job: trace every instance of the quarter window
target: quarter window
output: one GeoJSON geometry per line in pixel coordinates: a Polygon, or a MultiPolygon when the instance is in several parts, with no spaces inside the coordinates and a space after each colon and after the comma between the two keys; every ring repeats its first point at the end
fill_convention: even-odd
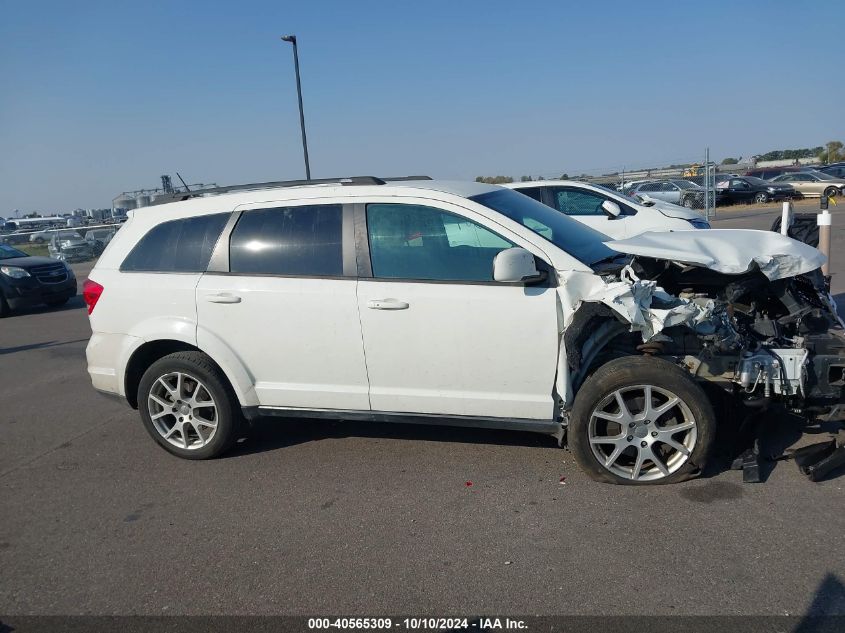
{"type": "Polygon", "coordinates": [[[400,204],[368,204],[367,209],[367,224],[373,277],[430,280],[465,281],[492,281],[493,260],[500,251],[511,248],[514,244],[480,225],[465,218],[432,207],[400,204]]]}
{"type": "Polygon", "coordinates": [[[164,222],[151,229],[134,247],[121,266],[121,271],[178,272],[205,272],[213,249],[230,214],[221,213],[164,222]]]}
{"type": "Polygon", "coordinates": [[[296,275],[309,276],[343,276],[342,245],[342,205],[308,205],[244,211],[234,229],[230,241],[230,272],[246,274],[296,275]]]}

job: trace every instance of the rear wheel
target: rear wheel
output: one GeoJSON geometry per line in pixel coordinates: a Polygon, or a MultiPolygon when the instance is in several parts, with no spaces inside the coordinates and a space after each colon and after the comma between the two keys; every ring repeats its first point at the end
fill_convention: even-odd
{"type": "Polygon", "coordinates": [[[151,365],[143,375],[138,388],[138,407],[146,429],[157,443],[173,454],[186,459],[205,459],[217,456],[229,448],[235,439],[241,419],[239,404],[224,375],[208,356],[200,352],[178,352],[164,357],[151,365]]]}
{"type": "Polygon", "coordinates": [[[609,483],[641,485],[678,482],[696,476],[704,466],[715,439],[715,419],[711,404],[703,390],[688,374],[672,363],[658,358],[629,356],[613,360],[598,369],[583,385],[576,396],[568,432],[569,447],[579,465],[593,479],[609,483]]]}
{"type": "Polygon", "coordinates": [[[760,192],[755,195],[754,200],[757,203],[764,203],[768,202],[769,198],[767,194],[763,192],[760,192]]]}
{"type": "Polygon", "coordinates": [[[825,190],[824,195],[830,198],[835,197],[837,194],[837,189],[834,187],[829,187],[825,190]]]}
{"type": "Polygon", "coordinates": [[[10,307],[3,294],[0,290],[0,318],[8,317],[10,313],[10,307]]]}

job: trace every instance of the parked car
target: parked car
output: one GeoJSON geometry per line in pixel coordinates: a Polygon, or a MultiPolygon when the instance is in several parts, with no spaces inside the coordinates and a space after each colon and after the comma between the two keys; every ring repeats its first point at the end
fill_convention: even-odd
{"type": "Polygon", "coordinates": [[[84,238],[91,246],[95,256],[99,256],[103,251],[115,234],[117,229],[113,228],[107,228],[105,229],[91,229],[86,232],[84,238]]]}
{"type": "Polygon", "coordinates": [[[76,295],[77,287],[76,279],[72,271],[65,263],[45,257],[33,257],[6,244],[0,244],[0,317],[7,317],[13,309],[27,306],[45,304],[52,307],[62,306],[72,297],[76,295]]]}
{"type": "Polygon", "coordinates": [[[94,250],[92,244],[88,243],[76,230],[60,230],[54,232],[50,239],[48,250],[51,256],[61,261],[73,262],[80,261],[87,261],[94,258],[94,250]]]}
{"type": "MultiPolygon", "coordinates": [[[[815,248],[770,231],[722,230],[649,233],[618,242],[515,190],[475,182],[405,181],[348,178],[319,186],[241,186],[238,191],[194,193],[192,199],[150,207],[129,219],[92,270],[83,290],[93,332],[86,351],[92,386],[136,406],[146,430],[161,447],[182,458],[201,459],[221,454],[242,433],[241,422],[261,415],[442,424],[536,431],[566,442],[584,471],[600,481],[633,484],[669,483],[692,477],[704,467],[714,444],[716,420],[708,391],[751,406],[788,399],[790,410],[825,416],[840,403],[845,359],[845,338],[819,271],[824,258],[815,248]]],[[[722,416],[722,424],[739,424],[743,416],[722,416]]]]}
{"type": "Polygon", "coordinates": [[[786,166],[784,167],[777,167],[757,168],[749,170],[744,174],[746,176],[759,178],[765,180],[769,180],[782,174],[800,171],[803,168],[796,166],[786,166]]]}
{"type": "Polygon", "coordinates": [[[770,201],[781,201],[800,197],[800,194],[790,185],[770,182],[755,177],[745,176],[721,181],[716,183],[716,187],[722,194],[721,199],[725,204],[748,203],[764,203],[770,201]]]}
{"type": "Polygon", "coordinates": [[[788,184],[799,192],[805,197],[819,197],[823,194],[829,197],[845,194],[845,178],[837,178],[826,173],[815,171],[802,171],[780,175],[771,180],[775,183],[783,183],[788,184]]]}
{"type": "Polygon", "coordinates": [[[30,231],[23,229],[18,229],[2,236],[0,236],[0,240],[4,243],[12,245],[17,244],[25,244],[30,242],[30,231]]]}
{"type": "MultiPolygon", "coordinates": [[[[667,179],[643,183],[632,188],[628,191],[629,195],[636,195],[672,203],[691,209],[701,209],[705,208],[706,192],[704,187],[684,179],[667,179]]],[[[716,192],[710,196],[714,198],[714,204],[718,204],[720,193],[716,192]]]]}
{"type": "Polygon", "coordinates": [[[845,178],[845,163],[835,163],[830,165],[818,167],[817,170],[821,172],[837,178],[845,178]]]}
{"type": "Polygon", "coordinates": [[[582,182],[561,180],[545,180],[529,182],[509,183],[503,186],[515,190],[547,205],[574,219],[616,239],[634,236],[647,231],[661,231],[688,230],[694,228],[709,228],[709,224],[702,215],[694,211],[660,201],[644,202],[602,186],[582,182]]]}
{"type": "Polygon", "coordinates": [[[56,231],[56,229],[40,229],[42,230],[29,231],[29,243],[41,244],[48,243],[51,239],[53,235],[56,231]]]}

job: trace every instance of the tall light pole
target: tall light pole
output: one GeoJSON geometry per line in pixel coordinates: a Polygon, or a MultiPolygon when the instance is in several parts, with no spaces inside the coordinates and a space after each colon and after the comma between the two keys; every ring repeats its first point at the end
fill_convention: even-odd
{"type": "Polygon", "coordinates": [[[300,119],[301,132],[304,156],[306,175],[307,180],[311,179],[310,167],[308,153],[302,96],[298,56],[297,37],[292,34],[280,37],[283,41],[291,43],[293,48],[297,91],[300,119]]]}

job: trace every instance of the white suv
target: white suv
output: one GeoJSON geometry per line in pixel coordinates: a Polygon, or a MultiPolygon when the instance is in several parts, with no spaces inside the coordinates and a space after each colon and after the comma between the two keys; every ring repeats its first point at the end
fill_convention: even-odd
{"type": "Polygon", "coordinates": [[[840,384],[817,376],[842,376],[845,360],[839,325],[815,271],[823,260],[816,249],[774,233],[751,231],[687,231],[605,243],[607,237],[514,190],[478,183],[353,178],[317,184],[247,186],[179,194],[188,199],[136,211],[106,249],[83,288],[93,333],[87,349],[88,369],[96,390],[121,396],[139,410],[148,432],[165,450],[184,458],[211,458],[230,446],[242,421],[261,416],[315,417],[443,424],[537,431],[566,441],[583,468],[597,480],[633,484],[678,481],[702,469],[714,439],[715,417],[702,383],[712,383],[739,402],[758,407],[762,399],[786,398],[795,410],[811,404],[817,412],[838,402],[840,384]]]}
{"type": "Polygon", "coordinates": [[[709,229],[710,225],[701,213],[681,206],[658,200],[640,201],[623,193],[617,192],[605,187],[584,182],[563,180],[536,181],[509,183],[504,185],[546,204],[562,213],[615,239],[622,239],[635,236],[648,231],[681,231],[693,229],[709,229]]]}

